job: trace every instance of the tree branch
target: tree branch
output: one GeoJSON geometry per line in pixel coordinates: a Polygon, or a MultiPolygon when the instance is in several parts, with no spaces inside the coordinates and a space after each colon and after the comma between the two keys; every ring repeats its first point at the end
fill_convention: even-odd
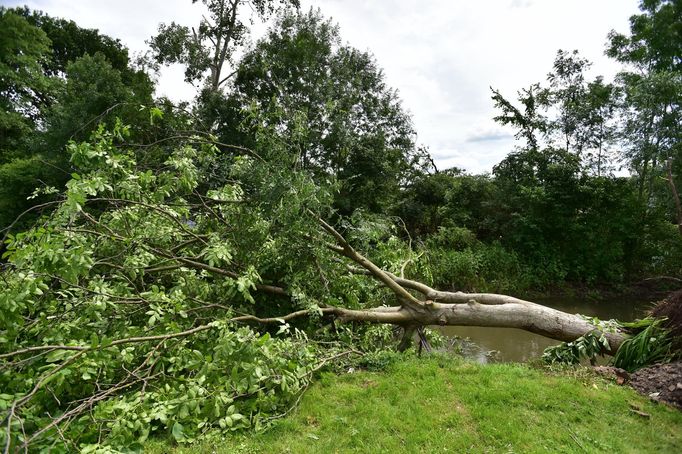
{"type": "Polygon", "coordinates": [[[318,221],[324,230],[335,238],[336,242],[341,246],[341,250],[336,250],[341,253],[369,271],[374,277],[383,283],[396,294],[401,303],[414,309],[421,310],[424,304],[416,298],[395,281],[392,277],[354,249],[339,232],[321,218],[317,217],[318,221]]]}

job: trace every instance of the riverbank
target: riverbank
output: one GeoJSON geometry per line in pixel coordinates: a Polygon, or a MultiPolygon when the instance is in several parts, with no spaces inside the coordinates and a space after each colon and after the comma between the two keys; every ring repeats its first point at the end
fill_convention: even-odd
{"type": "Polygon", "coordinates": [[[521,297],[533,301],[540,302],[555,298],[564,299],[580,299],[596,304],[606,301],[622,300],[629,301],[645,301],[651,305],[665,298],[671,293],[682,288],[682,280],[674,277],[664,276],[657,276],[619,284],[596,284],[588,285],[583,283],[565,282],[555,284],[540,290],[529,289],[521,292],[521,297]]]}
{"type": "Polygon", "coordinates": [[[552,372],[518,364],[481,365],[449,357],[414,358],[392,364],[383,372],[357,372],[338,375],[324,374],[303,397],[298,408],[277,422],[273,428],[261,434],[249,434],[171,450],[165,441],[148,443],[148,452],[202,453],[245,453],[423,452],[679,452],[682,448],[682,412],[662,404],[654,403],[630,389],[601,378],[587,369],[552,372]]]}

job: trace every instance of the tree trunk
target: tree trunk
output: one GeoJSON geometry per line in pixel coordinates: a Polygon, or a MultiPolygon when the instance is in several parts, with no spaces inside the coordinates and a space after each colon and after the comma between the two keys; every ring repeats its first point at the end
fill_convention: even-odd
{"type": "MultiPolygon", "coordinates": [[[[402,326],[407,330],[415,327],[432,325],[498,327],[515,328],[524,330],[565,342],[572,341],[591,332],[600,332],[599,328],[578,314],[570,314],[531,302],[501,294],[450,292],[438,291],[422,283],[397,276],[380,268],[359,253],[331,226],[320,219],[323,229],[333,237],[338,245],[329,245],[331,249],[360,265],[362,269],[349,267],[350,271],[357,274],[370,275],[383,284],[395,294],[401,306],[375,308],[366,310],[357,310],[333,307],[324,308],[323,312],[334,314],[342,321],[355,321],[392,324],[402,326]],[[425,300],[417,299],[410,291],[420,294],[425,300]]],[[[621,332],[603,332],[610,346],[605,353],[614,354],[628,336],[621,332]]]]}
{"type": "Polygon", "coordinates": [[[676,209],[676,215],[678,226],[679,231],[682,236],[682,205],[678,191],[674,182],[672,171],[672,159],[669,159],[667,163],[667,178],[670,189],[672,194],[676,209]]]}
{"type": "MultiPolygon", "coordinates": [[[[330,312],[338,316],[341,321],[349,321],[393,324],[410,328],[416,325],[471,326],[517,328],[557,340],[566,342],[573,341],[585,334],[600,330],[578,314],[570,314],[530,302],[502,295],[488,294],[468,294],[459,292],[449,294],[455,299],[462,299],[468,302],[448,304],[426,301],[421,311],[403,307],[383,307],[367,310],[356,310],[336,308],[324,312],[330,312]]],[[[618,332],[612,333],[603,333],[609,342],[610,349],[605,353],[614,354],[626,338],[626,334],[618,332]]]]}

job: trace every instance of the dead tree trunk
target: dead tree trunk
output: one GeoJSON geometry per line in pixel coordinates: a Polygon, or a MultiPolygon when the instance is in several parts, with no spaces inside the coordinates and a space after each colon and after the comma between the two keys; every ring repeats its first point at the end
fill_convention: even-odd
{"type": "MultiPolygon", "coordinates": [[[[409,329],[421,325],[437,325],[499,327],[517,328],[562,341],[572,341],[588,333],[600,330],[580,315],[567,313],[531,302],[505,295],[480,293],[446,292],[436,290],[422,283],[396,276],[381,269],[359,253],[330,225],[320,220],[323,229],[333,237],[336,244],[329,244],[330,248],[359,265],[363,269],[349,268],[350,272],[370,275],[387,286],[396,296],[401,305],[392,307],[381,307],[365,310],[354,310],[342,308],[324,308],[325,312],[334,314],[342,321],[353,321],[399,325],[409,329]],[[422,298],[417,298],[413,293],[417,293],[422,298]]],[[[609,348],[605,353],[614,354],[628,336],[621,332],[603,332],[609,343],[609,348]]]]}
{"type": "MultiPolygon", "coordinates": [[[[382,307],[366,310],[354,310],[342,308],[330,308],[324,312],[334,314],[342,321],[350,321],[391,324],[409,327],[419,325],[502,327],[521,329],[561,341],[572,341],[590,332],[599,331],[596,327],[579,315],[570,314],[530,302],[502,295],[486,294],[451,293],[453,298],[462,299],[461,303],[444,304],[431,301],[424,301],[422,310],[409,309],[402,306],[382,307]]],[[[609,342],[610,348],[606,353],[614,354],[626,338],[624,333],[603,333],[609,342]]]]}

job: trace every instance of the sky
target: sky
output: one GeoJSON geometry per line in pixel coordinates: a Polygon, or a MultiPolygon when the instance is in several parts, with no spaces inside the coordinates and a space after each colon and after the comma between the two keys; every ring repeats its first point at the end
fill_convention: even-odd
{"type": "MultiPolygon", "coordinates": [[[[404,108],[411,113],[420,145],[427,146],[440,169],[458,166],[472,173],[488,172],[514,148],[513,130],[498,126],[492,119],[496,114],[490,95],[490,87],[498,88],[507,99],[513,99],[518,90],[533,83],[543,81],[550,70],[557,50],[577,50],[593,63],[591,74],[613,77],[620,67],[604,55],[608,31],[629,32],[629,16],[638,13],[638,0],[488,0],[468,1],[444,0],[301,0],[302,8],[319,7],[324,14],[339,23],[342,39],[358,49],[372,52],[384,72],[388,86],[398,90],[404,108]]],[[[25,5],[52,15],[73,20],[82,27],[97,28],[103,33],[119,39],[134,53],[145,51],[148,38],[155,34],[159,23],[173,21],[186,25],[197,24],[203,10],[189,0],[0,0],[3,6],[25,5]]],[[[157,93],[178,101],[192,99],[196,89],[183,82],[182,67],[170,67],[159,73],[157,93]]],[[[255,41],[267,28],[267,24],[256,24],[252,36],[255,41]]]]}

